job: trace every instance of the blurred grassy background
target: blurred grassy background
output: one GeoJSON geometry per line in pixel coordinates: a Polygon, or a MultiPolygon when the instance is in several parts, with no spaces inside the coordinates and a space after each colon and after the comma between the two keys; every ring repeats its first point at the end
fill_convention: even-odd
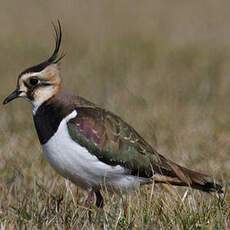
{"type": "MultiPolygon", "coordinates": [[[[99,1],[40,1],[20,0],[22,1],[0,1],[0,73],[1,77],[0,90],[1,101],[15,88],[17,75],[25,68],[39,62],[48,57],[53,47],[53,33],[50,22],[60,18],[63,29],[63,39],[62,50],[67,54],[62,63],[62,75],[65,87],[119,115],[138,130],[147,140],[165,156],[185,166],[202,171],[229,182],[230,172],[230,63],[230,26],[229,1],[163,1],[99,1]]],[[[92,225],[97,229],[107,222],[109,228],[172,228],[187,229],[192,227],[197,228],[218,229],[229,228],[230,198],[226,196],[226,204],[220,204],[213,197],[189,191],[189,195],[182,199],[184,189],[170,190],[169,195],[163,187],[153,200],[149,200],[151,188],[144,188],[131,196],[136,202],[128,202],[128,208],[119,206],[118,197],[109,197],[105,215],[111,213],[105,219],[97,217],[95,225],[89,223],[80,205],[83,199],[83,194],[70,185],[66,185],[63,179],[59,177],[43,159],[41,151],[33,125],[30,106],[27,101],[18,100],[5,107],[0,106],[0,223],[1,229],[41,228],[88,228],[92,225]],[[64,193],[64,204],[59,212],[53,199],[64,193]],[[73,189],[74,196],[70,196],[73,189]]]]}

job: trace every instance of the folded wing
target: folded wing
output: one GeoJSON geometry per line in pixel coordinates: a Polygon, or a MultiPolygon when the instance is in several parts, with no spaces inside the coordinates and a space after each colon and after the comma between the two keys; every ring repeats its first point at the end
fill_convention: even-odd
{"type": "Polygon", "coordinates": [[[152,178],[159,183],[167,183],[180,186],[188,186],[208,192],[216,191],[218,192],[222,192],[222,188],[221,184],[214,182],[212,178],[204,174],[198,173],[180,166],[161,155],[155,150],[129,125],[120,118],[110,112],[95,106],[84,106],[76,108],[77,114],[76,118],[69,120],[68,127],[71,138],[76,141],[88,149],[90,153],[95,155],[99,160],[112,166],[120,165],[126,168],[128,174],[148,178],[152,178]]]}

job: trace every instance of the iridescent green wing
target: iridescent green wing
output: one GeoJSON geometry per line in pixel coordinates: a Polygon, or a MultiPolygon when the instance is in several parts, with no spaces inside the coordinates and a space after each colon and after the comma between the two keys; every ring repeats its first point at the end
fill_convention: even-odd
{"type": "Polygon", "coordinates": [[[95,106],[91,106],[85,107],[76,107],[77,117],[68,122],[68,127],[69,133],[73,140],[88,149],[89,152],[94,155],[103,162],[113,166],[120,165],[127,169],[128,173],[145,177],[151,177],[154,171],[165,175],[171,175],[176,173],[173,173],[168,161],[154,150],[134,129],[119,117],[105,110],[95,106]]]}

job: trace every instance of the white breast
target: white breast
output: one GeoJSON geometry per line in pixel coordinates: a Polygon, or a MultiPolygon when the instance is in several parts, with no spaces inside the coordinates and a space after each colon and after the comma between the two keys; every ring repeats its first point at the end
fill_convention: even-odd
{"type": "Polygon", "coordinates": [[[124,189],[129,189],[138,185],[142,182],[144,178],[140,178],[138,177],[125,175],[125,169],[119,165],[117,166],[111,166],[100,161],[99,161],[97,157],[89,153],[87,149],[79,145],[79,144],[72,140],[68,133],[67,122],[71,119],[77,116],[77,112],[75,110],[64,118],[61,122],[56,133],[50,139],[47,143],[42,146],[44,153],[45,157],[54,168],[64,177],[69,179],[76,184],[86,189],[90,189],[94,187],[97,187],[105,183],[115,188],[124,189]]]}

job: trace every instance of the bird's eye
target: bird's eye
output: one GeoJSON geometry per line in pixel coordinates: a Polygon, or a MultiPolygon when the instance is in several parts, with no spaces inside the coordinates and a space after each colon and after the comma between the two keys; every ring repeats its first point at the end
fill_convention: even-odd
{"type": "Polygon", "coordinates": [[[30,85],[34,86],[38,84],[39,80],[35,78],[31,78],[29,81],[30,85]]]}

